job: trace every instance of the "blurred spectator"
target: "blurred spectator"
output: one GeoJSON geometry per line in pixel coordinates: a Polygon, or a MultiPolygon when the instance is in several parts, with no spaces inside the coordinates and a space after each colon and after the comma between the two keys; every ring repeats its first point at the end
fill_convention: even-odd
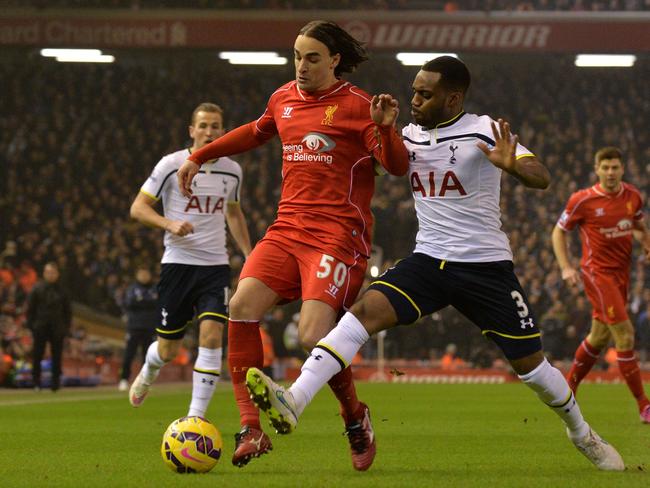
{"type": "Polygon", "coordinates": [[[273,366],[276,358],[274,348],[273,340],[268,330],[268,326],[266,323],[262,323],[262,325],[259,330],[262,339],[263,355],[263,367],[262,369],[264,373],[273,378],[273,366]]]}
{"type": "Polygon", "coordinates": [[[460,358],[456,356],[458,348],[455,343],[451,343],[446,346],[445,353],[441,359],[441,369],[446,370],[454,370],[461,369],[466,367],[466,363],[460,358]]]}
{"type": "Polygon", "coordinates": [[[131,373],[131,366],[139,347],[142,357],[142,363],[144,364],[148,347],[155,340],[155,330],[160,320],[157,288],[152,279],[152,275],[147,267],[138,267],[135,277],[135,281],[127,288],[122,301],[122,306],[126,315],[126,342],[120,379],[118,387],[120,391],[128,390],[131,373]]]}
{"type": "MultiPolygon", "coordinates": [[[[540,320],[540,328],[545,351],[549,359],[556,360],[565,359],[565,343],[567,331],[567,316],[562,301],[555,301],[547,312],[543,314],[540,320]]],[[[573,350],[569,354],[573,355],[573,350]]]]}
{"type": "Polygon", "coordinates": [[[50,346],[51,366],[52,377],[50,386],[53,392],[60,388],[63,342],[70,328],[71,322],[71,306],[69,298],[58,282],[59,278],[59,270],[56,263],[50,262],[45,265],[43,272],[43,281],[37,283],[28,297],[27,326],[32,332],[34,339],[32,372],[34,388],[40,391],[41,383],[41,363],[47,342],[50,346]]]}
{"type": "Polygon", "coordinates": [[[283,335],[283,343],[288,356],[292,358],[304,359],[307,355],[303,350],[300,345],[298,330],[298,324],[300,317],[300,313],[294,313],[290,322],[285,327],[283,335]]]}
{"type": "Polygon", "coordinates": [[[637,346],[640,351],[640,361],[650,361],[650,301],[645,302],[645,308],[640,313],[636,322],[637,339],[638,341],[637,346]]]}

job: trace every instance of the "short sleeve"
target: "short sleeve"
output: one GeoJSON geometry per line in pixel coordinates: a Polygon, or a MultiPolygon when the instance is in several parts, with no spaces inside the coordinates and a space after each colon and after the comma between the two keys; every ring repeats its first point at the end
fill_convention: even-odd
{"type": "Polygon", "coordinates": [[[157,201],[160,199],[163,192],[170,182],[176,182],[171,177],[176,173],[177,169],[168,157],[164,157],[155,166],[151,174],[142,186],[140,191],[151,198],[157,201]]]}
{"type": "Polygon", "coordinates": [[[636,197],[636,204],[634,216],[633,219],[639,221],[644,219],[644,213],[643,208],[644,206],[642,197],[637,192],[636,197]]]}
{"type": "Polygon", "coordinates": [[[233,172],[237,177],[237,183],[232,189],[227,198],[227,202],[240,203],[241,188],[243,183],[242,172],[241,166],[235,162],[233,166],[233,172]]]}
{"type": "Polygon", "coordinates": [[[580,224],[584,219],[584,205],[581,204],[585,200],[585,196],[579,193],[575,193],[570,197],[566,206],[557,223],[558,226],[563,229],[568,231],[572,230],[575,226],[580,224]]]}
{"type": "Polygon", "coordinates": [[[272,94],[268,101],[267,106],[263,114],[255,121],[255,128],[257,132],[265,136],[269,137],[278,133],[275,121],[275,107],[277,99],[276,93],[272,94]]]}

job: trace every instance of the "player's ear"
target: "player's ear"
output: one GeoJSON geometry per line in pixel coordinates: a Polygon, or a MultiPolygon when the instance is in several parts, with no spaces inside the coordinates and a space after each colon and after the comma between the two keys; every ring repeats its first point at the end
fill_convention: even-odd
{"type": "Polygon", "coordinates": [[[338,54],[335,54],[331,57],[332,59],[330,67],[332,69],[334,69],[339,65],[341,57],[340,53],[336,53],[338,54]]]}
{"type": "Polygon", "coordinates": [[[450,106],[455,106],[459,104],[462,104],[462,93],[458,91],[453,91],[455,92],[450,92],[447,99],[447,104],[450,106]]]}

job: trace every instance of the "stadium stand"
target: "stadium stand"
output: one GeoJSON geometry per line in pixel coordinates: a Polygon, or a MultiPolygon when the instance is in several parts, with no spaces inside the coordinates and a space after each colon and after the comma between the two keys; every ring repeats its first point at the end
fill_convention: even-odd
{"type": "MultiPolygon", "coordinates": [[[[63,281],[75,301],[107,315],[120,316],[120,297],[138,263],[156,267],[161,254],[161,234],[136,224],[127,217],[130,203],[159,157],[187,144],[187,120],[193,107],[203,101],[215,101],[224,107],[229,128],[259,117],[272,90],[293,76],[291,67],[234,67],[214,58],[200,66],[187,52],[171,56],[131,54],[115,65],[65,65],[31,57],[0,62],[0,156],[2,160],[4,189],[0,207],[3,229],[0,274],[0,332],[3,352],[15,360],[25,360],[30,346],[30,335],[24,329],[24,300],[36,273],[48,259],[61,264],[63,281]]],[[[502,192],[503,228],[509,233],[518,273],[540,320],[550,356],[559,360],[571,358],[576,345],[589,328],[590,309],[579,291],[565,289],[552,255],[549,234],[570,193],[593,182],[592,160],[595,149],[609,144],[621,146],[626,156],[626,177],[648,197],[650,186],[650,137],[645,124],[650,116],[649,67],[642,62],[630,70],[576,69],[569,57],[531,56],[524,58],[513,56],[466,56],[474,76],[467,109],[509,119],[522,141],[550,167],[553,188],[545,192],[526,192],[513,178],[504,178],[502,192]]],[[[423,320],[420,326],[390,330],[385,341],[387,357],[438,361],[449,343],[457,344],[459,358],[479,366],[491,366],[499,354],[463,318],[450,309],[423,320]]],[[[407,180],[386,177],[379,179],[373,206],[376,219],[375,244],[383,249],[384,267],[411,251],[417,226],[407,180]]],[[[242,201],[249,220],[252,239],[256,242],[273,220],[280,187],[279,143],[275,142],[256,151],[238,156],[246,174],[242,201]]],[[[405,68],[387,55],[378,55],[351,78],[369,93],[386,92],[398,94],[402,107],[409,107],[410,82],[417,68],[405,68]]],[[[650,277],[640,261],[633,269],[632,307],[635,321],[647,324],[650,298],[650,277]]],[[[85,347],[85,331],[77,329],[67,351],[102,350],[85,347]]],[[[646,333],[639,342],[645,359],[650,345],[646,333]]],[[[402,110],[401,123],[408,123],[408,110],[402,110]]],[[[233,262],[236,271],[241,260],[235,255],[233,262]]],[[[364,352],[372,357],[374,343],[364,352]]]]}

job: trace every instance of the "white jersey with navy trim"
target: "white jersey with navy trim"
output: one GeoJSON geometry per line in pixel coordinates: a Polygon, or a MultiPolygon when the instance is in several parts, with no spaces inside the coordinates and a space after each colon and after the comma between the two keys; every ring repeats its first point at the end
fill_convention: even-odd
{"type": "Polygon", "coordinates": [[[228,202],[239,202],[242,177],[242,170],[238,163],[225,157],[203,164],[192,182],[192,195],[189,199],[181,194],[177,184],[176,173],[191,153],[187,148],[165,156],[159,161],[142,187],[141,192],[156,200],[162,199],[164,216],[172,220],[187,221],[193,225],[194,232],[182,237],[177,236],[169,232],[165,232],[164,242],[165,248],[162,263],[175,263],[195,265],[220,265],[229,263],[226,245],[226,235],[225,212],[228,202]]]}
{"type": "MultiPolygon", "coordinates": [[[[423,253],[435,258],[459,262],[488,262],[513,259],[507,235],[501,230],[500,195],[500,183],[502,170],[494,166],[477,146],[477,142],[485,142],[491,149],[495,143],[491,127],[492,118],[463,112],[456,117],[429,130],[412,123],[403,129],[404,142],[409,152],[409,175],[419,224],[415,252],[423,253]]],[[[516,150],[517,157],[534,156],[529,150],[518,144],[516,150]]]]}

